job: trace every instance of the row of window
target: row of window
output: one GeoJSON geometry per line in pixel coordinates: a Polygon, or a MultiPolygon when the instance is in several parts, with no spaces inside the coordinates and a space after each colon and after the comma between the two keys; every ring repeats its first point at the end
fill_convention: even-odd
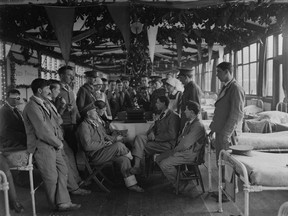
{"type": "MultiPolygon", "coordinates": [[[[236,70],[234,75],[237,80],[243,87],[247,95],[257,95],[257,84],[259,84],[259,61],[262,63],[264,60],[264,65],[262,73],[264,73],[264,92],[262,92],[263,96],[273,96],[273,86],[275,83],[282,83],[283,72],[281,58],[283,51],[283,41],[282,34],[278,34],[276,35],[272,35],[266,38],[266,43],[263,43],[261,40],[243,48],[235,53],[233,52],[224,55],[224,61],[231,62],[234,66],[236,70]],[[265,52],[264,58],[261,62],[259,58],[260,52],[260,46],[265,46],[262,52],[265,52]],[[276,82],[272,79],[277,72],[279,75],[279,80],[276,82]],[[234,56],[236,57],[236,61],[234,60],[234,56]]],[[[220,89],[221,85],[218,79],[212,79],[212,74],[214,62],[217,59],[212,59],[210,64],[207,62],[199,65],[195,67],[195,78],[196,82],[200,84],[202,89],[205,91],[211,91],[211,82],[215,82],[216,86],[216,89],[220,89]]],[[[282,85],[279,85],[279,99],[282,100],[284,96],[282,85]]]]}

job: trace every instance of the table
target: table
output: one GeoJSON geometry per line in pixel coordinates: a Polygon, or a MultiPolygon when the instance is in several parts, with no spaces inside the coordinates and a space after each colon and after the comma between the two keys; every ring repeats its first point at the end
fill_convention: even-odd
{"type": "Polygon", "coordinates": [[[149,121],[146,123],[126,123],[119,121],[114,121],[110,123],[110,125],[111,129],[116,130],[128,130],[126,141],[132,143],[137,135],[146,134],[146,133],[151,126],[152,126],[154,122],[153,121],[149,121]]]}

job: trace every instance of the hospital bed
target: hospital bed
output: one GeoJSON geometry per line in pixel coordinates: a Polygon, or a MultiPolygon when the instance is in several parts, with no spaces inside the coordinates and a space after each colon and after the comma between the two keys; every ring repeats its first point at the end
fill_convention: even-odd
{"type": "Polygon", "coordinates": [[[222,205],[222,195],[223,191],[226,195],[228,195],[222,186],[222,171],[221,167],[224,165],[230,167],[240,179],[244,183],[243,187],[244,193],[244,216],[249,216],[249,192],[260,192],[266,190],[288,190],[288,154],[284,153],[279,154],[254,151],[250,152],[250,156],[238,155],[232,154],[230,149],[229,151],[221,150],[219,158],[219,177],[218,181],[219,199],[219,212],[223,212],[222,205]]]}

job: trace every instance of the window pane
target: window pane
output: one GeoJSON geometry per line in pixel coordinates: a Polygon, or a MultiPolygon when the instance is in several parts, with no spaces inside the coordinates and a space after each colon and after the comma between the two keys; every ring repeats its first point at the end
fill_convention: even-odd
{"type": "Polygon", "coordinates": [[[280,84],[279,89],[280,87],[279,101],[283,101],[284,97],[285,97],[283,89],[283,66],[281,63],[279,66],[280,84]]]}
{"type": "Polygon", "coordinates": [[[267,63],[267,73],[266,86],[267,96],[272,96],[273,94],[273,85],[272,87],[273,79],[273,60],[268,60],[267,63]]]}
{"type": "Polygon", "coordinates": [[[273,34],[271,37],[270,35],[267,39],[267,58],[269,58],[273,57],[273,34]]]}
{"type": "Polygon", "coordinates": [[[238,66],[237,75],[236,74],[237,77],[236,78],[240,85],[243,86],[242,75],[242,66],[238,66]]]}
{"type": "Polygon", "coordinates": [[[229,62],[230,62],[230,57],[229,53],[225,55],[224,56],[224,61],[229,62]]]}
{"type": "Polygon", "coordinates": [[[249,47],[244,47],[243,50],[243,62],[244,64],[249,62],[249,47]]]}
{"type": "Polygon", "coordinates": [[[249,94],[250,93],[249,90],[249,65],[244,65],[243,68],[243,85],[242,85],[245,91],[245,92],[249,94]]]}
{"type": "Polygon", "coordinates": [[[255,43],[251,45],[250,46],[250,62],[256,61],[257,59],[257,44],[255,43]]]}
{"type": "Polygon", "coordinates": [[[283,47],[283,39],[282,34],[279,34],[278,37],[278,55],[282,55],[283,47]]]}
{"type": "Polygon", "coordinates": [[[237,55],[238,59],[236,60],[238,60],[238,64],[241,64],[242,62],[242,50],[238,50],[240,51],[237,51],[237,55]]]}
{"type": "Polygon", "coordinates": [[[252,95],[256,95],[257,87],[257,65],[256,63],[252,63],[250,66],[250,94],[252,95]]]}

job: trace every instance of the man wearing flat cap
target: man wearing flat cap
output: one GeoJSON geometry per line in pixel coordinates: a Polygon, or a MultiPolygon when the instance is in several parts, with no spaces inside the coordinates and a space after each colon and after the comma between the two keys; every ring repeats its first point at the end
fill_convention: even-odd
{"type": "Polygon", "coordinates": [[[180,73],[179,73],[178,77],[184,86],[184,91],[182,96],[181,109],[181,124],[180,129],[184,129],[183,128],[187,120],[186,116],[185,116],[184,112],[186,108],[186,103],[191,100],[199,104],[200,104],[200,97],[202,93],[201,89],[200,88],[193,80],[193,69],[179,68],[180,73]]]}
{"type": "Polygon", "coordinates": [[[85,152],[90,162],[96,165],[100,165],[111,160],[117,163],[120,168],[122,174],[124,178],[124,182],[128,189],[137,192],[142,192],[144,191],[141,187],[137,185],[137,181],[134,175],[130,174],[132,156],[130,150],[120,141],[124,138],[121,136],[109,136],[106,132],[98,113],[104,112],[105,108],[105,103],[99,100],[94,103],[89,104],[80,111],[84,119],[79,126],[77,130],[77,135],[80,144],[82,148],[85,152]]]}

